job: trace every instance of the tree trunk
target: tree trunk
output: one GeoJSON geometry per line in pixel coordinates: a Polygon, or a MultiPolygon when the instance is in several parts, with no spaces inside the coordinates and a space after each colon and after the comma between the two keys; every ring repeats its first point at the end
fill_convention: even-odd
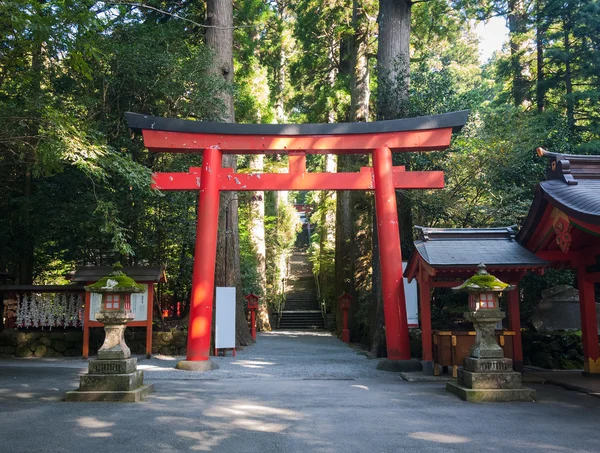
{"type": "MultiPolygon", "coordinates": [[[[260,331],[270,331],[271,329],[266,298],[266,254],[265,237],[264,218],[265,214],[264,199],[264,191],[251,192],[250,218],[249,225],[250,238],[256,255],[257,269],[259,281],[263,296],[260,301],[258,309],[257,326],[260,331]]],[[[254,172],[260,173],[263,171],[264,155],[258,154],[250,157],[249,168],[254,172]]]]}
{"type": "Polygon", "coordinates": [[[378,51],[377,55],[378,81],[377,120],[395,119],[405,116],[408,112],[408,101],[410,50],[411,0],[380,0],[378,21],[379,27],[378,51]]]}
{"type": "MultiPolygon", "coordinates": [[[[352,296],[352,302],[350,310],[350,322],[352,339],[357,340],[358,331],[355,327],[356,315],[359,305],[356,276],[356,264],[358,257],[358,247],[356,243],[356,224],[357,216],[355,210],[358,198],[365,195],[352,191],[338,191],[336,203],[335,291],[336,298],[345,292],[352,296]]],[[[351,74],[351,104],[350,121],[357,122],[365,122],[369,120],[370,76],[368,64],[368,42],[372,36],[364,9],[363,0],[353,0],[353,6],[352,23],[354,31],[350,45],[351,74]]],[[[367,157],[360,155],[338,155],[338,171],[343,172],[358,171],[362,165],[367,165],[367,157]]],[[[337,331],[342,331],[342,311],[336,306],[337,331]]]]}
{"type": "Polygon", "coordinates": [[[566,94],[567,114],[567,121],[568,129],[571,134],[575,132],[574,105],[572,80],[571,55],[571,42],[570,38],[571,28],[571,17],[568,13],[563,22],[563,23],[565,62],[565,70],[564,77],[566,94]]]}
{"type": "Polygon", "coordinates": [[[545,108],[544,64],[543,43],[545,35],[545,30],[543,27],[542,22],[540,0],[536,0],[536,48],[537,70],[536,93],[536,99],[537,109],[539,112],[543,112],[545,108]]]}
{"type": "Polygon", "coordinates": [[[527,15],[525,6],[523,0],[508,0],[508,10],[509,37],[511,56],[511,70],[513,81],[512,93],[515,106],[521,106],[525,101],[529,101],[530,99],[527,87],[527,77],[525,74],[525,62],[523,61],[524,45],[524,35],[527,30],[527,15]]]}
{"type": "MultiPolygon", "coordinates": [[[[219,232],[217,244],[217,256],[215,276],[216,286],[235,286],[237,298],[236,325],[236,344],[243,346],[252,342],[246,317],[244,296],[242,295],[239,250],[238,211],[237,192],[221,192],[219,219],[219,232]]],[[[214,57],[211,70],[218,77],[222,77],[227,84],[232,84],[234,75],[233,58],[233,7],[232,0],[207,0],[207,25],[213,26],[206,29],[206,46],[213,51],[214,57]]],[[[224,120],[228,122],[235,122],[233,96],[228,92],[222,92],[221,96],[224,106],[224,120]]],[[[226,168],[236,168],[236,155],[224,155],[222,165],[226,168]]],[[[202,259],[201,256],[194,259],[202,259]]]]}

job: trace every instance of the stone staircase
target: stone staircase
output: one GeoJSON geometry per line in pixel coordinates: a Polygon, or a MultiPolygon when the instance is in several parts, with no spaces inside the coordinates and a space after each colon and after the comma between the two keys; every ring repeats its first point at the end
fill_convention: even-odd
{"type": "Polygon", "coordinates": [[[286,290],[286,302],[279,325],[279,329],[286,330],[304,330],[325,329],[324,322],[318,301],[314,278],[312,272],[312,266],[308,260],[308,256],[305,248],[296,248],[290,259],[290,275],[286,290]]]}

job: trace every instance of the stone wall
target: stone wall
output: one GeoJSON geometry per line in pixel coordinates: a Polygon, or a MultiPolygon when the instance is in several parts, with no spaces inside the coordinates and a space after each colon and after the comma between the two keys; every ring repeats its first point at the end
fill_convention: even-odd
{"type": "MultiPolygon", "coordinates": [[[[77,357],[82,355],[83,331],[76,329],[66,331],[60,330],[49,331],[45,330],[27,330],[21,331],[10,329],[5,329],[0,334],[0,356],[29,357],[77,357]]],[[[171,332],[153,332],[152,353],[158,353],[166,355],[181,356],[186,355],[187,332],[181,331],[171,332]]],[[[144,354],[146,350],[146,333],[144,327],[128,328],[125,335],[127,344],[130,348],[133,354],[144,354]]],[[[90,330],[90,355],[95,355],[105,339],[103,329],[96,328],[90,330]]]]}
{"type": "Polygon", "coordinates": [[[83,332],[81,330],[63,331],[18,331],[10,329],[5,329],[0,334],[0,355],[5,355],[19,357],[74,357],[82,355],[83,332]]]}

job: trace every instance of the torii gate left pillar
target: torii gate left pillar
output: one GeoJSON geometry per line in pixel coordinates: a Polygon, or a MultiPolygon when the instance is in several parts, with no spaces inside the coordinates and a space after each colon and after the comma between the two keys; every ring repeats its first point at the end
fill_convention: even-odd
{"type": "Polygon", "coordinates": [[[425,189],[444,188],[443,172],[408,172],[402,167],[392,167],[392,151],[418,151],[440,150],[448,147],[452,132],[463,126],[469,112],[457,112],[450,114],[373,123],[348,123],[344,125],[298,125],[294,129],[307,129],[313,133],[286,133],[291,125],[239,125],[176,120],[132,114],[126,115],[131,128],[142,130],[146,147],[154,152],[182,152],[203,153],[202,169],[193,168],[187,173],[155,173],[153,187],[163,190],[199,190],[198,216],[192,284],[192,298],[186,362],[191,363],[208,361],[210,349],[218,219],[220,191],[307,190],[374,190],[377,220],[388,359],[398,361],[410,359],[410,351],[402,270],[402,261],[395,189],[425,189]],[[221,168],[222,152],[235,154],[285,152],[289,153],[289,172],[285,174],[238,174],[227,168],[221,168]],[[373,167],[365,167],[356,173],[307,173],[306,168],[306,152],[325,153],[372,153],[373,167]],[[337,129],[346,133],[333,133],[337,129]]]}

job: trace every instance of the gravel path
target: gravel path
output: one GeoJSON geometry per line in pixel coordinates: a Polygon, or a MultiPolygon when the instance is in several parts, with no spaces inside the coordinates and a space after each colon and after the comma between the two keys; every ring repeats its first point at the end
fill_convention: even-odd
{"type": "Polygon", "coordinates": [[[394,374],[376,370],[377,360],[369,359],[363,352],[353,349],[327,332],[275,331],[267,333],[258,333],[256,343],[238,352],[236,357],[232,357],[229,351],[227,357],[215,357],[211,358],[219,365],[219,369],[203,373],[184,371],[173,369],[177,360],[171,357],[156,356],[148,360],[144,359],[139,361],[139,368],[144,370],[145,378],[149,380],[176,379],[197,379],[201,380],[228,379],[337,379],[381,378],[400,379],[394,374]]]}

